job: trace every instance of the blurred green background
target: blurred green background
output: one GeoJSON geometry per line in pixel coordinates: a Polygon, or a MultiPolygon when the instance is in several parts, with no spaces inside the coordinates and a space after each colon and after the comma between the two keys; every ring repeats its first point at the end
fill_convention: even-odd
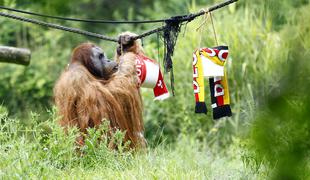
{"type": "MultiPolygon", "coordinates": [[[[260,0],[240,0],[236,3],[213,13],[216,30],[220,45],[229,45],[230,53],[227,65],[233,116],[219,121],[212,121],[210,110],[208,115],[198,115],[193,112],[195,103],[192,86],[192,53],[199,45],[200,38],[202,47],[215,47],[210,21],[204,27],[203,32],[196,31],[203,19],[199,18],[183,27],[178,39],[174,57],[176,96],[163,102],[153,101],[152,90],[143,88],[145,131],[151,150],[156,152],[157,147],[175,147],[183,149],[186,144],[177,145],[185,138],[195,141],[195,147],[202,145],[215,154],[223,153],[232,158],[221,163],[224,164],[240,156],[244,168],[252,170],[249,176],[232,174],[233,179],[253,178],[294,179],[310,179],[309,157],[310,145],[310,82],[309,74],[310,64],[309,60],[310,50],[310,9],[309,0],[260,0]]],[[[31,64],[27,67],[10,64],[0,64],[0,114],[2,126],[14,119],[22,129],[33,128],[42,123],[51,122],[51,111],[53,104],[52,91],[55,81],[68,63],[72,49],[80,43],[88,41],[96,43],[108,52],[109,57],[113,57],[116,44],[65,32],[45,28],[0,17],[0,45],[30,48],[32,52],[31,64]]],[[[103,0],[83,0],[79,1],[65,0],[42,1],[38,0],[0,0],[0,5],[52,15],[93,19],[135,20],[158,19],[198,11],[220,1],[208,0],[117,0],[113,1],[103,0]]],[[[45,19],[46,21],[83,29],[115,37],[122,31],[131,31],[139,34],[156,26],[152,24],[126,25],[76,23],[45,19]]],[[[155,34],[142,40],[148,56],[162,63],[164,49],[162,41],[155,34]]],[[[22,133],[11,139],[0,141],[3,145],[20,141],[22,133]]],[[[12,162],[2,161],[3,167],[12,162]]],[[[0,152],[7,153],[5,149],[0,148],[0,152]]],[[[205,176],[215,178],[219,176],[209,176],[206,172],[205,176]]],[[[210,99],[205,99],[209,106],[210,99]]],[[[167,83],[170,76],[166,75],[167,83]]],[[[161,157],[166,155],[164,150],[161,157]]]]}

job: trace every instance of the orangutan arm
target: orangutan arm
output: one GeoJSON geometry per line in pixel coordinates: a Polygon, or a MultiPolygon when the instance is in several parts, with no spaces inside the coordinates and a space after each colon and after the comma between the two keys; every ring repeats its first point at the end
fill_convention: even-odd
{"type": "Polygon", "coordinates": [[[119,68],[118,75],[127,76],[137,75],[136,74],[136,55],[133,53],[131,52],[129,52],[119,57],[119,68]]]}
{"type": "Polygon", "coordinates": [[[140,80],[137,75],[136,70],[136,56],[135,54],[131,52],[128,52],[123,55],[119,57],[119,68],[118,70],[111,79],[106,85],[107,86],[108,86],[115,91],[119,90],[116,88],[118,87],[122,89],[127,87],[129,88],[133,87],[137,89],[140,85],[140,80]]]}

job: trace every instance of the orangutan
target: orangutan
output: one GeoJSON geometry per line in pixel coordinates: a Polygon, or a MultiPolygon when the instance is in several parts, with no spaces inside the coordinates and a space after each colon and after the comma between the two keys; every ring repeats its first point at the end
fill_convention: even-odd
{"type": "MultiPolygon", "coordinates": [[[[78,127],[81,133],[87,134],[87,128],[96,128],[105,120],[110,121],[110,130],[118,129],[125,132],[125,141],[130,140],[131,144],[130,146],[134,148],[147,146],[143,134],[144,130],[142,114],[142,101],[139,89],[139,80],[136,73],[136,53],[142,51],[142,47],[140,46],[138,41],[131,41],[131,34],[125,33],[120,36],[120,42],[115,61],[109,61],[102,49],[91,43],[83,43],[74,49],[72,55],[70,62],[68,66],[61,75],[55,85],[54,92],[55,103],[60,116],[60,124],[66,128],[74,126],[78,127]]],[[[83,138],[79,138],[79,143],[83,145],[83,138]]]]}

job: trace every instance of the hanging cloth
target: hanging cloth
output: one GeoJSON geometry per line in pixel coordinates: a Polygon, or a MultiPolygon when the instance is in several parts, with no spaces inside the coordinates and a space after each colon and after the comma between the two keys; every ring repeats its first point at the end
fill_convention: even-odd
{"type": "Polygon", "coordinates": [[[207,110],[205,102],[204,77],[209,77],[210,93],[212,105],[211,106],[213,110],[213,118],[218,119],[223,117],[232,115],[231,111],[230,104],[229,90],[227,80],[227,73],[225,67],[225,63],[228,56],[228,46],[219,46],[212,48],[202,48],[194,52],[193,57],[193,82],[195,98],[196,102],[195,111],[197,113],[207,113],[207,110]]]}
{"type": "Polygon", "coordinates": [[[160,70],[159,64],[156,61],[149,58],[143,55],[137,55],[136,58],[136,66],[137,74],[141,82],[141,86],[147,88],[153,88],[153,91],[155,98],[154,100],[164,100],[170,97],[170,95],[163,78],[163,76],[160,70]]]}

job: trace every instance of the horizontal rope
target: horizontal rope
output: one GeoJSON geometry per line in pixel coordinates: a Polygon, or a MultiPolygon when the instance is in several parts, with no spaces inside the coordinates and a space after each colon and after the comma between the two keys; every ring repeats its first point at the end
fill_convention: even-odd
{"type": "MultiPolygon", "coordinates": [[[[218,9],[233,3],[239,1],[237,0],[228,0],[226,1],[216,5],[212,6],[206,10],[193,14],[185,15],[181,16],[177,16],[171,17],[172,18],[166,20],[165,22],[170,21],[176,21],[183,22],[188,21],[188,22],[200,16],[218,9]]],[[[140,39],[142,38],[150,35],[164,30],[165,29],[165,25],[160,27],[146,32],[140,35],[133,37],[133,40],[140,39]]]]}
{"type": "Polygon", "coordinates": [[[74,28],[64,26],[51,23],[49,23],[33,19],[22,17],[21,17],[14,15],[1,12],[0,11],[0,16],[18,20],[35,24],[42,26],[43,26],[56,29],[65,31],[70,32],[87,36],[92,37],[98,38],[104,40],[115,42],[117,42],[119,41],[115,38],[113,38],[99,34],[74,28]]]}
{"type": "Polygon", "coordinates": [[[17,9],[13,8],[6,7],[4,6],[0,6],[0,9],[2,9],[6,10],[20,13],[25,14],[41,17],[55,19],[69,21],[84,22],[89,23],[93,23],[112,24],[135,24],[144,23],[142,24],[149,23],[154,23],[165,22],[166,19],[150,20],[123,20],[119,21],[113,20],[96,20],[88,19],[74,18],[70,18],[58,16],[55,16],[43,14],[27,11],[17,9]]]}
{"type": "MultiPolygon", "coordinates": [[[[0,6],[0,9],[26,14],[35,16],[48,18],[61,20],[72,21],[80,22],[93,23],[113,24],[135,24],[144,23],[142,24],[149,23],[156,23],[169,21],[171,18],[152,20],[122,20],[118,21],[114,20],[96,20],[88,19],[74,18],[70,18],[58,16],[55,16],[43,14],[33,12],[11,8],[3,6],[0,6]]],[[[206,11],[201,11],[203,12],[198,12],[200,13],[186,15],[176,16],[174,17],[182,17],[178,20],[181,21],[190,21],[193,19],[206,13],[206,11]]],[[[228,0],[228,1],[213,6],[208,9],[208,12],[211,12],[215,10],[230,4],[239,0],[228,0]]]]}
{"type": "MultiPolygon", "coordinates": [[[[134,22],[145,23],[153,21],[164,22],[166,23],[166,25],[159,27],[149,31],[145,32],[140,35],[132,37],[133,40],[140,39],[155,33],[157,33],[165,30],[167,26],[167,23],[175,22],[180,23],[185,22],[185,21],[189,22],[198,17],[206,13],[211,12],[218,9],[238,1],[239,0],[228,0],[226,1],[216,5],[212,6],[205,11],[202,11],[197,13],[179,16],[174,16],[168,19],[157,20],[135,21],[114,21],[117,22],[123,22],[121,23],[129,22],[127,23],[134,22]]],[[[118,42],[118,38],[113,38],[99,34],[74,28],[64,26],[56,24],[44,22],[39,20],[22,17],[19,16],[6,13],[0,12],[0,16],[1,16],[22,21],[31,23],[56,29],[65,31],[79,34],[91,37],[99,38],[100,39],[114,42],[118,42]]],[[[17,12],[21,12],[25,13],[26,12],[33,15],[41,15],[41,14],[24,11],[18,10],[14,10],[17,12]]],[[[47,17],[55,17],[57,16],[42,15],[42,16],[47,17]]],[[[11,8],[6,8],[6,10],[9,10],[13,8],[11,8]]],[[[102,21],[100,20],[90,20],[93,21],[102,21]]],[[[75,19],[77,20],[82,21],[82,19],[75,19]]],[[[58,17],[56,18],[61,18],[63,17],[58,17]]],[[[69,19],[73,19],[71,18],[66,18],[69,19]]]]}

